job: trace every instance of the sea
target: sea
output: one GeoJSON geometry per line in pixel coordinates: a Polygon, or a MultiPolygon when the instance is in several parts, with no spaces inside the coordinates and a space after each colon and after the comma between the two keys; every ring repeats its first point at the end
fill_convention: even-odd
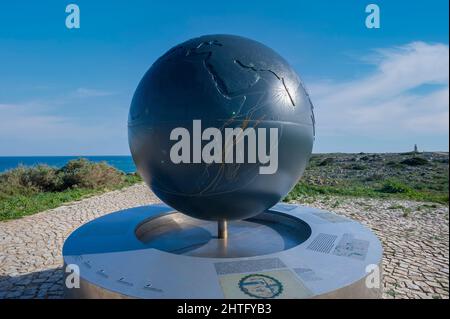
{"type": "Polygon", "coordinates": [[[39,164],[46,164],[50,166],[59,168],[65,165],[68,161],[79,158],[85,158],[94,162],[106,162],[117,169],[127,173],[132,173],[137,171],[131,156],[21,156],[17,157],[13,156],[0,157],[0,173],[15,168],[20,165],[29,166],[35,166],[39,164]]]}

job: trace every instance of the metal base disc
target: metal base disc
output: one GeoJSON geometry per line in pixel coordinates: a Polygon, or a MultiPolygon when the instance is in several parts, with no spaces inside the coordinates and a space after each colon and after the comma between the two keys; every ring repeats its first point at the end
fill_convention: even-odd
{"type": "Polygon", "coordinates": [[[217,222],[194,219],[178,212],[169,213],[163,216],[149,219],[137,227],[136,232],[137,238],[148,247],[175,254],[190,256],[218,258],[219,257],[226,258],[249,257],[269,254],[287,250],[300,244],[309,238],[311,231],[309,225],[296,218],[285,216],[270,210],[256,217],[240,221],[229,221],[227,239],[221,239],[217,233],[217,222]]]}
{"type": "Polygon", "coordinates": [[[70,235],[64,244],[63,253],[65,265],[76,264],[80,277],[80,288],[66,288],[66,298],[290,298],[381,298],[381,283],[376,287],[366,285],[367,278],[375,266],[381,271],[382,246],[375,235],[359,223],[326,211],[295,205],[279,204],[263,213],[247,220],[228,222],[228,236],[226,240],[218,237],[217,223],[195,219],[182,214],[163,204],[128,209],[100,217],[82,226],[70,235]]]}

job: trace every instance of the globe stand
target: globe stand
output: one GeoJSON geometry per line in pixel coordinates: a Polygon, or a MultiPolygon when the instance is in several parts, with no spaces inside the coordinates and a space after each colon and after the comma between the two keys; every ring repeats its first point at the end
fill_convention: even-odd
{"type": "MultiPolygon", "coordinates": [[[[216,222],[196,219],[180,213],[163,204],[132,208],[100,217],[80,227],[69,236],[63,247],[63,258],[66,266],[70,264],[80,277],[80,288],[66,288],[65,293],[67,298],[227,298],[380,298],[381,291],[380,278],[382,251],[380,242],[372,232],[357,222],[325,211],[297,205],[291,205],[280,203],[263,213],[245,220],[216,222]]],[[[65,276],[74,276],[70,272],[65,276]]]]}
{"type": "Polygon", "coordinates": [[[221,239],[227,240],[228,234],[228,230],[227,221],[225,220],[221,220],[219,221],[218,222],[218,238],[221,239]]]}

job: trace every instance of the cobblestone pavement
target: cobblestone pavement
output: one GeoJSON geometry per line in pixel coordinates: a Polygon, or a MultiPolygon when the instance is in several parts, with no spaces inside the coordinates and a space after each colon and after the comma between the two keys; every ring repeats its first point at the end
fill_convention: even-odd
{"type": "Polygon", "coordinates": [[[373,230],[381,240],[384,249],[383,264],[383,275],[384,289],[383,298],[427,298],[449,298],[449,213],[448,206],[430,203],[420,203],[411,201],[332,197],[319,199],[307,204],[319,208],[330,210],[358,221],[373,230]]]}
{"type": "Polygon", "coordinates": [[[63,243],[70,233],[81,225],[97,217],[117,210],[154,203],[160,201],[142,183],[122,190],[107,193],[75,202],[71,204],[19,219],[0,223],[0,298],[61,298],[63,291],[63,273],[62,266],[63,262],[61,254],[63,243]]]}
{"type": "MultiPolygon", "coordinates": [[[[384,249],[383,271],[384,275],[384,298],[449,298],[449,277],[448,266],[449,242],[448,206],[395,200],[355,199],[324,197],[315,200],[307,205],[331,210],[362,222],[376,232],[382,241],[384,249]]],[[[159,201],[142,183],[123,190],[108,193],[20,219],[0,223],[0,298],[61,298],[63,292],[61,251],[64,239],[77,227],[99,216],[121,209],[153,203],[159,201]]]]}

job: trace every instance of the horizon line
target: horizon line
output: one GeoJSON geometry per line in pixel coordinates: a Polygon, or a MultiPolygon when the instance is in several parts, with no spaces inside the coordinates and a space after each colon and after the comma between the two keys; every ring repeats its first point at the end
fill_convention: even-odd
{"type": "MultiPolygon", "coordinates": [[[[51,155],[0,155],[0,157],[124,157],[122,156],[132,157],[132,154],[94,154],[89,155],[87,154],[55,155],[51,155]]],[[[409,151],[400,151],[396,152],[388,151],[381,151],[377,152],[369,151],[343,151],[321,152],[312,152],[311,156],[312,155],[319,154],[357,154],[361,153],[370,154],[392,154],[411,153],[415,151],[413,149],[409,151]]],[[[423,151],[419,151],[416,153],[449,153],[449,150],[425,150],[423,151]]]]}

